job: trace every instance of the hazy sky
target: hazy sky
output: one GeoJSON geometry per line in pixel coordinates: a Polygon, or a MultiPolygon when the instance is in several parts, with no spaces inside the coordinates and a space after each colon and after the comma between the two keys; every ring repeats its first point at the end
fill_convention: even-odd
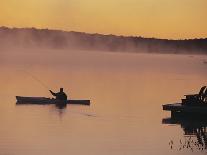
{"type": "Polygon", "coordinates": [[[123,35],[134,35],[147,37],[170,38],[176,39],[185,38],[196,38],[207,37],[207,0],[0,0],[0,26],[19,27],[32,27],[43,28],[58,29],[89,32],[90,33],[114,34],[123,35]]]}

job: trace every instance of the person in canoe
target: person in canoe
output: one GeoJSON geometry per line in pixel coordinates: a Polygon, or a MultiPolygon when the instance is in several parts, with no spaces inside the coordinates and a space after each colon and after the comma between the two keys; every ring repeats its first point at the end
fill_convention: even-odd
{"type": "Polygon", "coordinates": [[[52,95],[56,97],[56,99],[61,100],[67,100],[67,96],[63,90],[63,88],[60,88],[60,92],[56,93],[55,93],[51,90],[49,90],[52,95]]]}

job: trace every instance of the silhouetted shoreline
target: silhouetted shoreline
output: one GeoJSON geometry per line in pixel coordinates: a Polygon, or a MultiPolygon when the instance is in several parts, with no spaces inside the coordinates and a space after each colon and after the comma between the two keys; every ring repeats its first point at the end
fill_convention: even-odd
{"type": "Polygon", "coordinates": [[[30,28],[16,28],[0,27],[0,36],[1,48],[30,47],[60,49],[67,49],[90,50],[94,50],[118,52],[119,51],[125,52],[129,52],[144,53],[142,52],[151,53],[172,53],[177,54],[181,53],[196,54],[207,54],[207,38],[202,39],[196,39],[174,40],[164,39],[148,38],[128,36],[105,35],[99,34],[90,34],[82,32],[78,32],[57,30],[42,29],[30,28]]]}

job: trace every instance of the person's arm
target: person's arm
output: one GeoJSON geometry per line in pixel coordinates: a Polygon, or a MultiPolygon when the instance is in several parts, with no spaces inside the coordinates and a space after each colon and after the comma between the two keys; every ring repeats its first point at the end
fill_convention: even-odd
{"type": "Polygon", "coordinates": [[[57,96],[57,94],[50,90],[49,89],[50,93],[54,96],[57,96]]]}

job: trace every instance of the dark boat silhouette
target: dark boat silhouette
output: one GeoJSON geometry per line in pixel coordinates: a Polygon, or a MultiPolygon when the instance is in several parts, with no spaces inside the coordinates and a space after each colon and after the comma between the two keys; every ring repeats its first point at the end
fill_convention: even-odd
{"type": "Polygon", "coordinates": [[[170,111],[171,111],[171,115],[172,117],[176,115],[176,116],[180,116],[182,117],[195,115],[198,116],[207,116],[207,87],[205,86],[203,86],[200,90],[198,94],[186,95],[184,100],[183,98],[181,103],[167,104],[163,105],[163,110],[170,111]]]}
{"type": "Polygon", "coordinates": [[[59,105],[70,104],[85,105],[90,105],[90,100],[60,100],[54,99],[43,97],[30,97],[16,96],[17,103],[15,104],[37,104],[41,105],[48,104],[54,104],[59,105]]]}

